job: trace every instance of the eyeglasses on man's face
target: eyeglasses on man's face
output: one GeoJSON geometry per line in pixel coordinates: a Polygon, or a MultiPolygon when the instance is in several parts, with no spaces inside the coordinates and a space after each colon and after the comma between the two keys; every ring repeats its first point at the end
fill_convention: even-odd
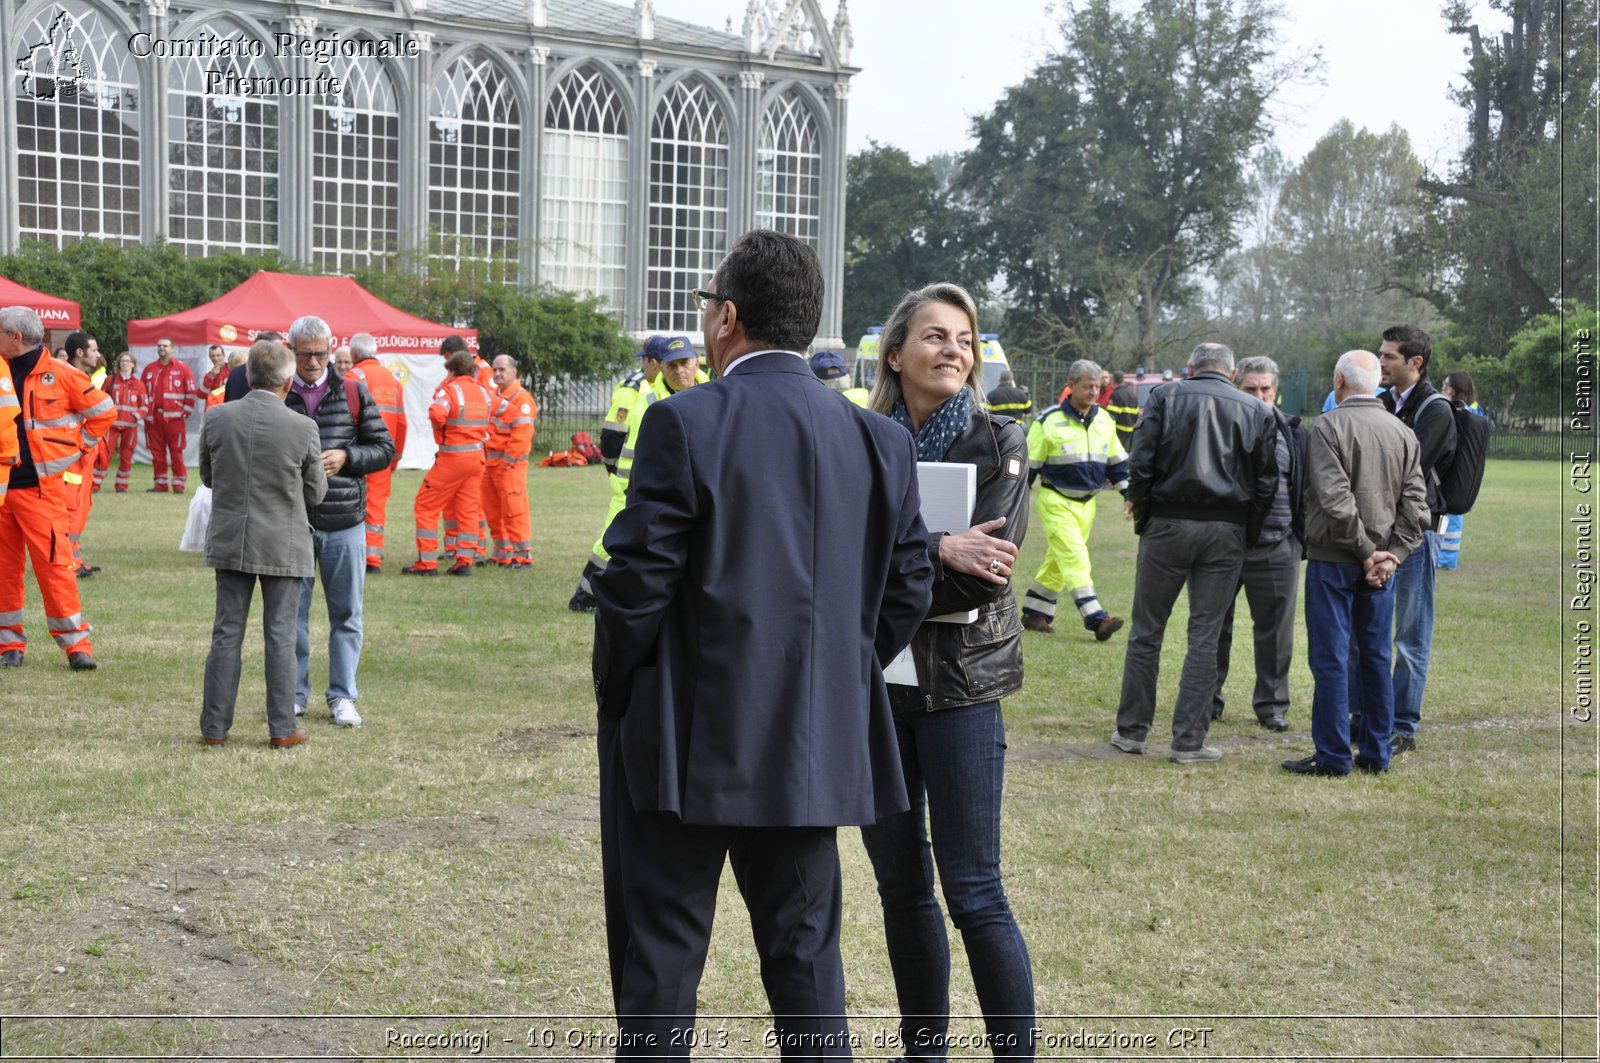
{"type": "Polygon", "coordinates": [[[327,361],[330,356],[330,352],[327,348],[319,351],[295,351],[295,358],[300,361],[327,361]]]}
{"type": "Polygon", "coordinates": [[[695,289],[690,291],[696,310],[702,312],[714,301],[726,301],[727,297],[722,296],[717,293],[702,289],[695,289]]]}

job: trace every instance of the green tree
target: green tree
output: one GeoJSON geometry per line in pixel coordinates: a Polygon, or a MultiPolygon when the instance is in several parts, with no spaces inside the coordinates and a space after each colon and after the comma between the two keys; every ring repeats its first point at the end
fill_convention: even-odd
{"type": "Polygon", "coordinates": [[[1465,0],[1452,0],[1443,11],[1451,32],[1468,39],[1466,85],[1455,96],[1466,112],[1470,142],[1448,173],[1423,177],[1417,184],[1433,199],[1428,226],[1405,244],[1412,270],[1405,287],[1446,313],[1481,352],[1495,356],[1506,352],[1511,338],[1531,316],[1553,312],[1559,299],[1592,289],[1596,280],[1595,241],[1593,146],[1595,141],[1596,7],[1594,0],[1489,0],[1489,6],[1509,21],[1509,29],[1497,35],[1483,32],[1465,0]]]}
{"type": "Polygon", "coordinates": [[[966,247],[966,219],[951,194],[950,179],[958,164],[949,156],[936,156],[923,163],[914,162],[903,149],[871,143],[870,147],[849,157],[847,164],[847,227],[844,279],[843,334],[848,342],[862,334],[868,326],[881,323],[906,291],[937,281],[953,281],[972,288],[973,270],[966,247]]]}
{"type": "Polygon", "coordinates": [[[1002,277],[1031,341],[1057,354],[1084,353],[1121,364],[1148,359],[1180,340],[1166,328],[1173,310],[1194,302],[1197,271],[1216,265],[1237,242],[1236,224],[1251,202],[1246,163],[1268,136],[1267,103],[1288,77],[1315,64],[1278,54],[1274,24],[1278,10],[1265,0],[1146,0],[1134,11],[1107,0],[1090,0],[1063,20],[1064,46],[974,123],[977,144],[967,157],[960,184],[980,216],[989,264],[1002,277]]]}
{"type": "Polygon", "coordinates": [[[274,253],[247,255],[229,252],[191,259],[178,246],[166,243],[127,246],[88,238],[62,249],[40,242],[27,242],[16,253],[0,256],[0,274],[32,288],[80,302],[84,330],[97,337],[102,351],[110,356],[126,348],[126,322],[181,312],[224,294],[260,270],[304,273],[304,269],[274,253]]]}
{"type": "Polygon", "coordinates": [[[477,329],[480,353],[486,360],[505,353],[515,358],[522,376],[542,406],[552,403],[566,383],[602,380],[618,375],[635,348],[597,300],[544,286],[527,289],[498,279],[507,273],[503,263],[470,260],[452,261],[428,255],[382,261],[355,278],[380,298],[409,313],[443,323],[477,329]]]}

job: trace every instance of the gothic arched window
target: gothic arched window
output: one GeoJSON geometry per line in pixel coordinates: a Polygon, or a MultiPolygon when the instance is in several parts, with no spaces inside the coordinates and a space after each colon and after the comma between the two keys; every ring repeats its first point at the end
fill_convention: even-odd
{"type": "Polygon", "coordinates": [[[586,63],[563,78],[551,95],[545,114],[541,240],[543,244],[542,279],[562,289],[592,292],[607,306],[617,310],[623,306],[628,192],[628,133],[622,100],[616,89],[595,66],[586,63]]]}
{"type": "Polygon", "coordinates": [[[443,257],[450,259],[498,259],[514,263],[520,210],[521,114],[514,90],[500,69],[486,58],[461,57],[454,61],[434,85],[430,110],[429,139],[428,220],[436,239],[443,241],[443,257]]]}
{"type": "Polygon", "coordinates": [[[95,9],[71,0],[45,10],[23,29],[16,53],[17,190],[20,236],[64,247],[86,237],[130,244],[140,241],[140,164],[138,76],[123,33],[95,9]]]}
{"type": "Polygon", "coordinates": [[[814,247],[818,244],[820,225],[821,158],[820,137],[815,117],[792,89],[772,102],[763,116],[758,144],[756,170],[756,226],[781,231],[805,240],[814,247]]]}
{"type": "MultiPolygon", "coordinates": [[[[276,96],[232,92],[245,79],[273,79],[279,75],[265,61],[249,57],[172,58],[161,61],[169,69],[168,91],[169,237],[192,255],[225,250],[250,253],[279,249],[279,107],[276,96]]],[[[238,30],[219,26],[208,31],[218,37],[238,36],[238,30]]]]}
{"type": "Polygon", "coordinates": [[[729,127],[723,108],[705,82],[695,79],[675,83],[655,110],[650,132],[649,239],[647,265],[646,328],[659,331],[682,332],[697,330],[700,318],[686,292],[703,284],[726,251],[728,221],[729,127]]]}
{"type": "Polygon", "coordinates": [[[340,95],[319,97],[313,116],[313,259],[321,270],[350,273],[397,249],[399,234],[400,117],[394,88],[381,60],[371,57],[336,57],[328,73],[341,79],[343,86],[340,95]]]}

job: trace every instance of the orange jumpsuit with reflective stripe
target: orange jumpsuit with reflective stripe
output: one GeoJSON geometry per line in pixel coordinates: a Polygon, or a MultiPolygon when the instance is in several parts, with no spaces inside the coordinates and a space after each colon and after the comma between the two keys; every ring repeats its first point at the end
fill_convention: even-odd
{"type": "Polygon", "coordinates": [[[149,399],[143,383],[138,377],[113,376],[107,390],[115,406],[116,418],[96,465],[96,485],[103,481],[113,455],[118,456],[119,462],[115,482],[116,492],[127,492],[136,447],[138,425],[149,413],[149,399]]]}
{"type": "Polygon", "coordinates": [[[395,457],[389,466],[377,472],[367,474],[366,565],[371,570],[381,569],[383,558],[387,505],[392,489],[392,475],[405,448],[407,436],[407,424],[403,401],[403,389],[396,377],[375,358],[368,358],[354,364],[350,374],[364,383],[375,402],[395,444],[395,457]]]}
{"type": "Polygon", "coordinates": [[[0,365],[0,506],[3,506],[8,485],[10,468],[19,462],[18,427],[20,407],[7,367],[0,365]]]}
{"type": "Polygon", "coordinates": [[[44,603],[47,628],[63,651],[92,653],[89,625],[83,621],[69,538],[65,474],[98,444],[117,416],[111,398],[91,384],[86,374],[42,352],[20,388],[21,425],[39,481],[36,486],[11,489],[0,512],[0,652],[27,648],[23,627],[25,556],[30,558],[44,603]]]}
{"type": "Polygon", "coordinates": [[[490,422],[482,491],[483,509],[494,543],[493,562],[504,567],[532,565],[531,521],[527,487],[527,461],[532,445],[538,414],[538,404],[525,389],[513,382],[506,390],[490,393],[495,406],[490,422]]]}
{"type": "Polygon", "coordinates": [[[439,449],[434,465],[426,475],[413,504],[419,569],[437,568],[439,551],[437,535],[441,514],[444,518],[445,553],[457,561],[471,563],[478,547],[478,526],[481,516],[480,494],[485,440],[488,436],[489,397],[471,377],[451,376],[437,389],[429,408],[429,417],[439,449]]]}

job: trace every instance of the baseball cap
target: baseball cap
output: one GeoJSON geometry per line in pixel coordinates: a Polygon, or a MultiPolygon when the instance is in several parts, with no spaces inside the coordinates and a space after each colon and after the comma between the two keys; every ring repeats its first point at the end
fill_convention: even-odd
{"type": "Polygon", "coordinates": [[[639,356],[653,358],[665,363],[697,357],[693,342],[686,336],[652,336],[646,343],[639,356]]]}
{"type": "Polygon", "coordinates": [[[818,352],[810,358],[810,365],[815,375],[821,380],[833,380],[848,376],[849,372],[841,356],[834,352],[825,350],[818,352]]]}

